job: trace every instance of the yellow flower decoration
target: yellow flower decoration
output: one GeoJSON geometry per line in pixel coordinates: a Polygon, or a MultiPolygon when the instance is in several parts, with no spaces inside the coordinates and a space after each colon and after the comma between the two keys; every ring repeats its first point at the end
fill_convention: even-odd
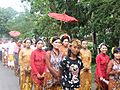
{"type": "Polygon", "coordinates": [[[115,47],[114,48],[113,46],[111,51],[113,55],[114,53],[114,51],[115,47]]]}
{"type": "Polygon", "coordinates": [[[50,43],[52,44],[53,38],[52,36],[50,39],[50,43]]]}

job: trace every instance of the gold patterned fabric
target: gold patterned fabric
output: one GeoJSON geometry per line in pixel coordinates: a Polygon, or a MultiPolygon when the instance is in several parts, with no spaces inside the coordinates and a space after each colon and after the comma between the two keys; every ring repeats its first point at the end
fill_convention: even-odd
{"type": "Polygon", "coordinates": [[[62,55],[63,56],[67,56],[68,52],[68,48],[66,48],[62,45],[59,50],[62,55]]]}
{"type": "Polygon", "coordinates": [[[32,79],[30,74],[31,73],[27,74],[23,73],[25,74],[20,75],[20,90],[32,90],[32,79]]]}
{"type": "Polygon", "coordinates": [[[92,74],[87,71],[80,74],[80,86],[81,90],[91,90],[91,86],[92,78],[92,74]]]}
{"type": "Polygon", "coordinates": [[[90,69],[91,65],[91,54],[90,50],[83,51],[85,50],[81,49],[80,52],[80,56],[82,60],[84,68],[86,68],[90,69]]]}
{"type": "Polygon", "coordinates": [[[38,86],[38,85],[34,83],[34,90],[44,90],[43,87],[44,89],[43,85],[38,86]]]}
{"type": "Polygon", "coordinates": [[[108,90],[120,90],[120,82],[118,81],[117,81],[110,79],[109,82],[108,86],[108,90]]]}
{"type": "Polygon", "coordinates": [[[46,72],[45,77],[44,84],[45,88],[44,86],[45,90],[62,90],[62,88],[59,82],[59,84],[57,83],[55,83],[54,79],[50,73],[51,72],[46,72]]]}
{"type": "Polygon", "coordinates": [[[80,56],[82,60],[84,68],[81,70],[80,75],[80,86],[81,90],[91,90],[92,77],[91,68],[91,52],[88,50],[84,51],[82,48],[80,51],[80,56]]]}
{"type": "Polygon", "coordinates": [[[23,48],[20,52],[19,54],[19,58],[20,70],[20,90],[32,90],[32,82],[31,73],[30,75],[31,71],[30,62],[30,58],[32,50],[30,49],[23,48]]]}

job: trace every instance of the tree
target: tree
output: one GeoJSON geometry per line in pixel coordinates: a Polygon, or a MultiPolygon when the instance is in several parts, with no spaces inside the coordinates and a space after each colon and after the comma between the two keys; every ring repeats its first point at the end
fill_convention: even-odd
{"type": "Polygon", "coordinates": [[[3,8],[0,8],[0,30],[1,34],[0,32],[0,37],[4,37],[3,36],[7,34],[5,33],[8,33],[9,29],[8,31],[7,27],[6,23],[10,20],[14,18],[17,13],[16,11],[11,8],[5,8],[7,9],[3,8]]]}
{"type": "MultiPolygon", "coordinates": [[[[33,13],[38,12],[40,13],[38,14],[42,14],[42,18],[46,16],[46,13],[51,12],[55,12],[62,13],[65,11],[68,15],[76,17],[79,21],[77,24],[73,23],[63,23],[63,25],[62,29],[66,31],[65,32],[69,33],[71,36],[79,38],[79,39],[89,37],[92,33],[94,38],[93,39],[95,47],[96,49],[99,43],[100,44],[101,42],[105,42],[110,45],[110,47],[114,46],[118,46],[118,44],[120,37],[119,32],[120,34],[120,18],[119,20],[120,13],[120,9],[119,4],[120,6],[120,1],[118,0],[80,0],[80,2],[77,2],[77,0],[26,0],[24,1],[29,1],[31,4],[31,9],[33,13]]],[[[54,23],[57,23],[58,26],[60,24],[60,22],[54,21],[54,23]]],[[[41,23],[37,26],[42,25],[42,20],[41,22],[41,23]]],[[[37,22],[39,22],[40,18],[37,22]]],[[[41,28],[43,27],[39,27],[37,28],[41,28]]],[[[45,19],[41,19],[43,20],[45,19]]],[[[52,26],[52,23],[51,24],[52,26]]],[[[47,25],[46,26],[47,28],[47,25]]]]}
{"type": "Polygon", "coordinates": [[[10,30],[14,30],[19,31],[23,34],[20,35],[21,38],[31,37],[35,34],[33,34],[33,30],[35,26],[35,23],[33,22],[34,18],[34,15],[30,14],[27,10],[26,12],[19,13],[14,19],[8,21],[10,22],[7,23],[7,28],[10,30]]]}

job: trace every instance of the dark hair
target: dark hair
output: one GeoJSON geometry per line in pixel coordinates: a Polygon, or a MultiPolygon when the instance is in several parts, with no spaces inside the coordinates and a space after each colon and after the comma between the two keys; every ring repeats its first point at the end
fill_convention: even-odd
{"type": "Polygon", "coordinates": [[[70,40],[71,39],[67,36],[63,36],[61,39],[61,43],[62,42],[66,39],[68,39],[69,42],[70,40]]]}
{"type": "Polygon", "coordinates": [[[33,43],[31,39],[26,39],[22,42],[25,43],[26,43],[27,40],[30,40],[31,44],[33,43]]]}
{"type": "Polygon", "coordinates": [[[21,43],[22,43],[22,40],[19,40],[16,42],[21,43]]]}
{"type": "Polygon", "coordinates": [[[58,36],[54,36],[53,38],[52,36],[52,39],[50,43],[52,43],[57,40],[60,39],[58,36]]]}
{"type": "MultiPolygon", "coordinates": [[[[68,55],[66,56],[70,57],[71,56],[71,52],[72,53],[70,48],[68,48],[68,55]]],[[[75,56],[78,57],[80,53],[81,52],[77,52],[79,53],[75,56]]]]}
{"type": "Polygon", "coordinates": [[[40,41],[44,42],[43,41],[43,40],[39,38],[39,39],[36,40],[35,45],[40,41]]]}
{"type": "Polygon", "coordinates": [[[102,46],[106,46],[108,49],[108,45],[104,43],[102,43],[99,47],[101,50],[102,46]]]}
{"type": "Polygon", "coordinates": [[[120,47],[113,47],[111,58],[112,57],[113,60],[114,58],[114,53],[116,53],[120,52],[120,47]]]}
{"type": "Polygon", "coordinates": [[[116,53],[120,52],[120,47],[116,47],[115,49],[114,47],[113,54],[116,53]]]}
{"type": "Polygon", "coordinates": [[[87,39],[83,39],[82,38],[81,43],[84,41],[87,41],[88,43],[87,39]]]}
{"type": "Polygon", "coordinates": [[[49,50],[52,50],[53,48],[53,47],[52,43],[57,40],[59,39],[59,40],[61,39],[57,36],[53,36],[55,37],[52,37],[52,41],[50,38],[49,45],[49,50]]]}

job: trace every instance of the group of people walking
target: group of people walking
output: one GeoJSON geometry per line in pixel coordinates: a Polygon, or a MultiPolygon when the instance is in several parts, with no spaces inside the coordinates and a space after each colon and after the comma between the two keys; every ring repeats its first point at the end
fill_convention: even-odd
{"type": "MultiPolygon", "coordinates": [[[[41,39],[37,39],[35,42],[33,47],[31,47],[31,46],[33,42],[31,39],[27,39],[23,40],[24,46],[21,47],[19,44],[19,50],[17,49],[14,51],[18,50],[17,56],[16,54],[14,54],[15,58],[19,56],[16,61],[18,61],[18,64],[14,63],[17,67],[19,65],[20,71],[20,76],[19,74],[20,80],[20,90],[32,90],[33,87],[34,89],[35,90],[92,90],[91,85],[92,81],[92,77],[91,64],[92,60],[91,51],[87,49],[88,42],[87,40],[71,39],[69,35],[68,34],[64,34],[60,36],[61,37],[55,36],[50,38],[49,43],[49,48],[44,50],[43,47],[45,47],[45,42],[41,39]]],[[[100,45],[100,52],[96,57],[96,65],[95,78],[95,82],[97,87],[96,90],[120,90],[120,48],[117,47],[113,49],[113,53],[114,57],[111,61],[107,53],[107,45],[103,43],[103,44],[100,45]]]]}

